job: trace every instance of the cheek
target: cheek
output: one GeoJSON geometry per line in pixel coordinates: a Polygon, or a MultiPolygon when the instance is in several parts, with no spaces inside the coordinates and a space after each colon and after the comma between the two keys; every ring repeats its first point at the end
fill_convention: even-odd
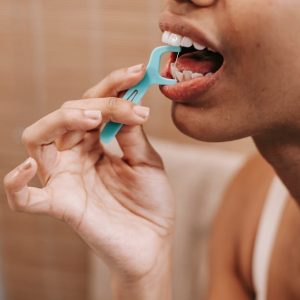
{"type": "MultiPolygon", "coordinates": [[[[225,27],[223,36],[226,37],[226,31],[228,40],[223,42],[227,45],[226,57],[228,62],[227,78],[235,103],[242,103],[249,106],[245,109],[253,111],[259,116],[258,123],[268,115],[272,116],[274,122],[283,120],[287,118],[292,105],[299,98],[300,90],[299,82],[300,74],[300,61],[299,57],[300,41],[300,35],[295,34],[295,28],[300,28],[300,0],[275,0],[263,1],[259,0],[245,1],[242,6],[237,6],[238,1],[232,0],[229,13],[224,16],[225,27]]],[[[268,125],[272,125],[270,119],[268,125]]]]}
{"type": "Polygon", "coordinates": [[[300,0],[255,0],[247,1],[229,0],[226,13],[221,16],[223,26],[222,37],[222,43],[226,45],[225,50],[229,60],[234,67],[239,69],[246,74],[249,72],[257,73],[252,75],[260,76],[266,78],[272,75],[281,74],[289,69],[294,69],[295,62],[299,70],[299,61],[300,37],[298,28],[300,28],[300,0]]]}

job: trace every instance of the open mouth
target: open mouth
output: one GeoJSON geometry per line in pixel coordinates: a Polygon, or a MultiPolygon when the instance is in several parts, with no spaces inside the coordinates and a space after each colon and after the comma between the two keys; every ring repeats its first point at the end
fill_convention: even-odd
{"type": "Polygon", "coordinates": [[[176,79],[178,82],[182,82],[194,80],[198,80],[201,78],[206,81],[210,76],[210,80],[220,70],[223,64],[224,60],[223,56],[219,53],[212,49],[206,46],[192,40],[191,38],[166,31],[164,31],[162,38],[162,42],[174,46],[182,46],[182,51],[178,55],[174,53],[171,54],[171,59],[166,71],[166,76],[170,78],[176,79]]]}

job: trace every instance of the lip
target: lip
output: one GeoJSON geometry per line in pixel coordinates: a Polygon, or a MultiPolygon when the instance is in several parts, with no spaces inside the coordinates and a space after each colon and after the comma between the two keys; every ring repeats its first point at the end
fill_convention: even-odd
{"type": "MultiPolygon", "coordinates": [[[[223,65],[217,72],[210,76],[192,79],[187,81],[181,82],[171,86],[160,86],[160,90],[166,97],[175,102],[185,104],[191,104],[195,103],[195,99],[198,99],[214,86],[218,81],[223,69],[223,65]]],[[[162,75],[168,78],[172,78],[172,77],[167,70],[169,67],[170,63],[169,63],[166,70],[162,75]]],[[[199,100],[197,102],[199,105],[199,100]]]]}
{"type": "Polygon", "coordinates": [[[177,15],[174,15],[168,12],[163,12],[160,17],[159,22],[159,27],[162,32],[167,31],[183,36],[189,37],[194,41],[211,49],[216,52],[222,53],[221,45],[215,37],[211,33],[207,32],[202,28],[197,28],[183,18],[177,15]]]}
{"type": "MultiPolygon", "coordinates": [[[[161,92],[168,98],[177,103],[193,105],[199,104],[199,98],[211,89],[219,80],[224,70],[225,62],[225,58],[220,69],[213,73],[212,76],[197,78],[175,84],[171,86],[160,86],[161,92]]],[[[197,29],[178,16],[174,16],[167,12],[166,12],[161,15],[159,26],[162,32],[167,31],[189,37],[194,41],[206,46],[217,52],[221,53],[219,45],[211,39],[207,38],[208,34],[205,34],[202,30],[197,29]]],[[[162,75],[168,78],[172,78],[170,71],[170,64],[174,58],[174,54],[172,54],[162,75]]]]}

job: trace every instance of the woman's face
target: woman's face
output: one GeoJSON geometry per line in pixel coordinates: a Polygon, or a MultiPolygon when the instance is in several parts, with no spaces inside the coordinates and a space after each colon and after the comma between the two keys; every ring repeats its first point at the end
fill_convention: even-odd
{"type": "Polygon", "coordinates": [[[179,34],[190,38],[194,41],[214,49],[222,55],[224,62],[220,69],[220,56],[208,54],[208,60],[194,49],[178,59],[177,71],[190,70],[194,72],[203,70],[204,74],[211,70],[215,73],[211,76],[205,76],[183,82],[174,86],[162,88],[163,93],[174,101],[172,112],[174,122],[179,129],[186,134],[201,140],[212,141],[220,141],[231,140],[280,130],[300,128],[300,0],[198,0],[192,1],[176,0],[168,0],[164,11],[161,16],[160,25],[162,31],[167,31],[179,34]]]}

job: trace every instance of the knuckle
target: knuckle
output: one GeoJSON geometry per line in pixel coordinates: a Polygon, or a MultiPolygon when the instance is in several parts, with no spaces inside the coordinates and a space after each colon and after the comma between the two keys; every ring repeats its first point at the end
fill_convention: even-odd
{"type": "Polygon", "coordinates": [[[60,118],[62,121],[62,125],[66,128],[64,129],[69,130],[71,128],[72,120],[73,120],[77,117],[75,113],[75,110],[62,108],[62,109],[59,110],[60,118]]]}
{"type": "Polygon", "coordinates": [[[67,107],[61,107],[63,108],[59,109],[59,116],[61,119],[65,119],[67,118],[69,113],[69,109],[65,108],[67,107]]]}
{"type": "Polygon", "coordinates": [[[106,77],[106,79],[109,83],[110,82],[111,85],[115,85],[118,81],[118,79],[120,71],[115,71],[117,70],[113,71],[106,77]]]}
{"type": "Polygon", "coordinates": [[[6,195],[6,196],[8,200],[8,205],[11,210],[14,211],[18,212],[19,211],[24,211],[26,207],[25,202],[20,201],[13,196],[13,186],[11,181],[9,180],[4,183],[4,184],[6,195]]]}
{"type": "Polygon", "coordinates": [[[114,97],[109,97],[108,99],[107,97],[106,108],[106,113],[108,118],[112,121],[117,121],[114,119],[118,116],[128,116],[132,115],[132,109],[134,105],[134,104],[128,101],[124,100],[114,97]]]}
{"type": "Polygon", "coordinates": [[[94,90],[95,89],[91,88],[86,91],[85,92],[83,95],[84,100],[85,99],[94,98],[95,94],[94,96],[94,90]]]}
{"type": "Polygon", "coordinates": [[[9,174],[8,174],[4,177],[3,182],[4,188],[6,192],[10,191],[11,187],[11,182],[9,174]]]}
{"type": "Polygon", "coordinates": [[[110,97],[108,98],[107,99],[107,110],[109,114],[113,114],[117,107],[119,102],[119,99],[114,97],[110,97]]]}
{"type": "Polygon", "coordinates": [[[7,196],[7,197],[13,193],[14,189],[14,181],[13,179],[12,172],[9,173],[4,177],[3,182],[4,190],[7,196]]]}
{"type": "Polygon", "coordinates": [[[31,136],[31,135],[30,131],[31,133],[30,127],[27,127],[23,132],[21,138],[22,144],[25,146],[29,146],[33,144],[34,144],[34,142],[31,136]]]}
{"type": "Polygon", "coordinates": [[[124,69],[120,70],[117,70],[113,71],[108,75],[107,76],[103,81],[103,83],[107,88],[111,90],[111,93],[115,92],[117,88],[124,79],[124,69]]]}
{"type": "Polygon", "coordinates": [[[65,102],[64,102],[61,107],[62,108],[68,108],[73,106],[75,101],[73,100],[69,100],[65,102]]]}
{"type": "Polygon", "coordinates": [[[16,212],[25,212],[28,208],[28,199],[17,199],[9,202],[10,204],[11,210],[12,210],[16,212]]]}
{"type": "Polygon", "coordinates": [[[24,209],[22,205],[19,202],[15,201],[11,201],[13,200],[9,201],[8,202],[9,207],[12,211],[16,212],[20,212],[25,210],[24,209]]]}
{"type": "Polygon", "coordinates": [[[129,114],[133,112],[132,111],[134,104],[132,102],[127,101],[125,102],[124,103],[124,107],[125,113],[129,115],[129,114]]]}
{"type": "Polygon", "coordinates": [[[62,120],[67,122],[71,120],[77,116],[77,111],[78,111],[77,109],[65,108],[61,108],[59,112],[60,116],[60,117],[62,120]]]}

